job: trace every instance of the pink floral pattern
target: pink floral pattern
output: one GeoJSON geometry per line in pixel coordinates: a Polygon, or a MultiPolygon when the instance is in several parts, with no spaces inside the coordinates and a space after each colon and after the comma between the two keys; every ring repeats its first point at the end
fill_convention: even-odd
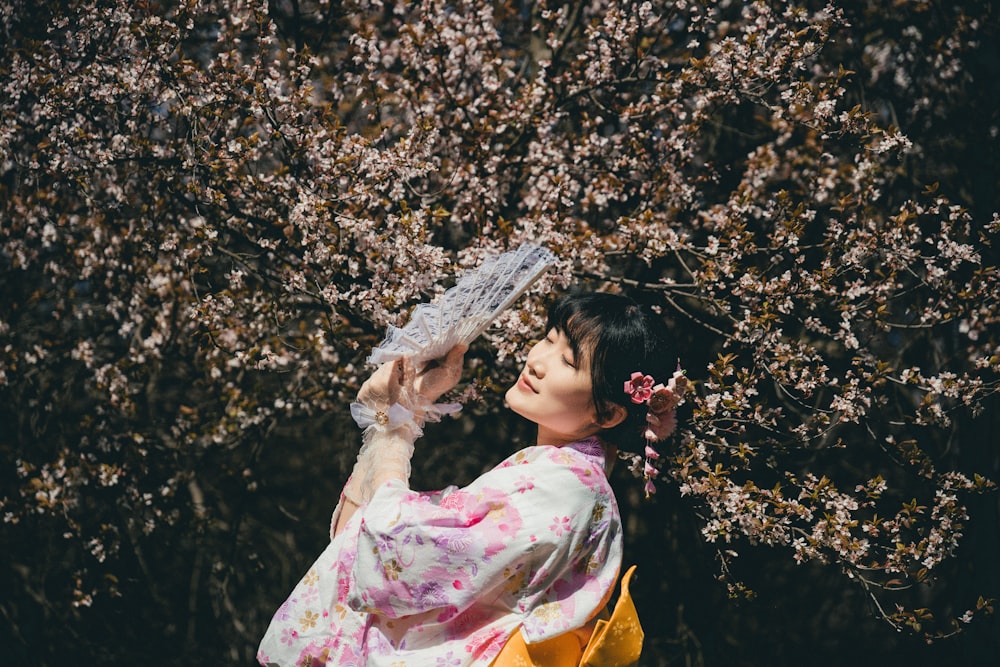
{"type": "Polygon", "coordinates": [[[469,665],[488,665],[519,626],[530,643],[582,626],[607,603],[621,564],[621,525],[616,501],[604,473],[604,452],[595,440],[559,447],[538,446],[520,451],[464,488],[432,493],[414,492],[397,480],[381,487],[320,556],[275,615],[261,643],[257,659],[264,665],[469,665]]]}

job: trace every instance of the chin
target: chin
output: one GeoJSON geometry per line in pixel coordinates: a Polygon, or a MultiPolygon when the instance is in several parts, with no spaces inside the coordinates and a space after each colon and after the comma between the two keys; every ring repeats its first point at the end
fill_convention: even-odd
{"type": "Polygon", "coordinates": [[[521,394],[520,390],[515,385],[508,389],[504,397],[505,402],[508,408],[520,416],[525,417],[522,400],[524,398],[521,394]]]}
{"type": "Polygon", "coordinates": [[[512,386],[505,392],[504,397],[504,402],[510,407],[512,394],[515,392],[516,387],[512,386]]]}

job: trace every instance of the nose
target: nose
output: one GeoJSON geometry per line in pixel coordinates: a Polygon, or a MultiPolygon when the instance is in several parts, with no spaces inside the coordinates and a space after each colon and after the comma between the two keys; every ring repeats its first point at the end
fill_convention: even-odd
{"type": "Polygon", "coordinates": [[[529,351],[526,362],[527,369],[530,375],[540,378],[544,376],[544,355],[541,349],[541,342],[534,345],[529,351]]]}

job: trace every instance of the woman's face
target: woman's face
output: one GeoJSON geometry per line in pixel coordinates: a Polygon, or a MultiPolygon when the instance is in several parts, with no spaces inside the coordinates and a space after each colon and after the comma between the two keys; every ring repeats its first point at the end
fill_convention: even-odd
{"type": "Polygon", "coordinates": [[[530,349],[525,366],[517,382],[506,392],[506,400],[511,410],[538,424],[538,444],[561,445],[598,433],[602,429],[596,422],[596,412],[593,402],[590,366],[586,359],[575,359],[569,341],[563,333],[552,328],[544,338],[530,349]]]}

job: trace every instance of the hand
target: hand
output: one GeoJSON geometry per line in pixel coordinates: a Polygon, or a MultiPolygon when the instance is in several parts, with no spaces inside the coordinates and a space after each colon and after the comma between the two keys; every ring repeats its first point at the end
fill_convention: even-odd
{"type": "MultiPolygon", "coordinates": [[[[418,370],[409,357],[381,365],[362,386],[358,395],[358,402],[373,408],[384,408],[398,402],[402,404],[415,403],[432,404],[442,395],[454,387],[460,378],[464,362],[464,355],[468,348],[464,344],[455,347],[443,358],[429,362],[418,370]]],[[[412,408],[412,404],[404,406],[412,408]]]]}
{"type": "Polygon", "coordinates": [[[366,380],[360,389],[356,401],[373,409],[385,409],[395,403],[399,402],[402,387],[403,371],[403,359],[383,364],[366,380]]]}
{"type": "Polygon", "coordinates": [[[408,358],[403,360],[404,377],[403,384],[411,394],[419,398],[420,402],[431,403],[436,402],[440,396],[453,388],[460,380],[464,363],[464,355],[468,348],[464,345],[457,345],[449,351],[445,357],[429,362],[419,371],[413,367],[412,363],[408,358]]]}

